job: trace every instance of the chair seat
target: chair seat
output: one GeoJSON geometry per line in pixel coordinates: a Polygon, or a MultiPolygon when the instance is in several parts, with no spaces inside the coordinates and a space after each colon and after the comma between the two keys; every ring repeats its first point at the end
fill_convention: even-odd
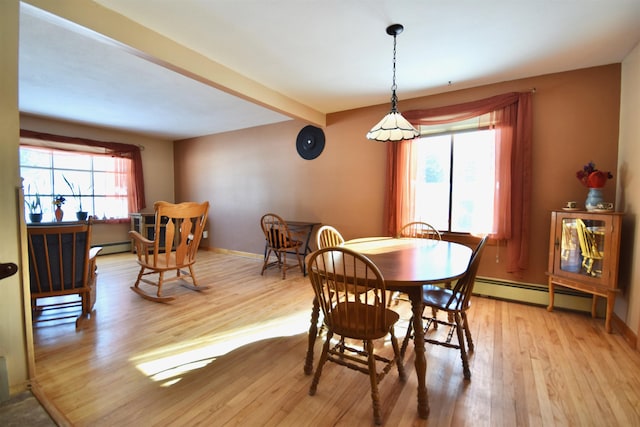
{"type": "Polygon", "coordinates": [[[185,268],[195,263],[195,259],[181,263],[177,263],[175,253],[170,253],[168,257],[163,253],[156,256],[150,255],[147,262],[143,259],[138,260],[138,263],[142,266],[149,269],[153,269],[157,271],[164,270],[175,270],[179,268],[185,268]]]}
{"type": "Polygon", "coordinates": [[[423,304],[439,309],[446,310],[456,309],[454,307],[459,307],[459,303],[463,296],[459,293],[447,288],[431,284],[423,285],[423,304]]]}
{"type": "Polygon", "coordinates": [[[291,249],[295,249],[301,247],[303,243],[304,242],[296,240],[292,240],[287,243],[287,244],[279,246],[278,249],[284,250],[291,249]]]}
{"type": "Polygon", "coordinates": [[[371,326],[377,318],[379,324],[380,316],[378,307],[370,305],[356,304],[352,302],[346,303],[339,303],[332,311],[332,315],[330,320],[330,326],[336,334],[346,337],[361,340],[378,339],[384,337],[388,334],[391,327],[399,320],[399,316],[394,310],[385,309],[385,320],[384,324],[380,324],[373,328],[371,326]]]}

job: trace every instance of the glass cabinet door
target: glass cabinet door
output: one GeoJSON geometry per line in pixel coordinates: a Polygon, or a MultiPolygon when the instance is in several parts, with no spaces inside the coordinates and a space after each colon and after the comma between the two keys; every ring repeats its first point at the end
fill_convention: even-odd
{"type": "Polygon", "coordinates": [[[577,218],[570,217],[561,219],[561,227],[559,268],[563,271],[582,275],[597,278],[602,276],[603,266],[603,261],[606,256],[605,237],[605,222],[600,220],[577,218]]]}

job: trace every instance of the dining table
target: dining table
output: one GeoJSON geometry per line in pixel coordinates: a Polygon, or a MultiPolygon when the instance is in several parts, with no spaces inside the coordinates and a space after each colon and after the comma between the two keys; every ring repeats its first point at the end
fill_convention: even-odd
{"type": "MultiPolygon", "coordinates": [[[[421,418],[426,419],[430,411],[426,383],[427,362],[426,361],[423,323],[422,316],[423,309],[422,294],[422,285],[444,283],[460,278],[465,274],[472,254],[471,248],[462,244],[443,240],[416,238],[369,237],[345,241],[344,246],[368,257],[380,270],[384,278],[387,290],[403,292],[408,295],[411,302],[413,321],[415,357],[415,367],[418,384],[417,391],[418,413],[421,418]]],[[[308,339],[308,347],[304,367],[305,374],[310,375],[313,371],[314,345],[317,337],[319,314],[320,310],[318,301],[314,297],[308,339]]]]}
{"type": "MultiPolygon", "coordinates": [[[[288,228],[292,234],[300,236],[302,239],[302,245],[303,253],[301,254],[303,258],[311,252],[311,239],[313,232],[314,227],[321,225],[321,223],[314,221],[302,221],[286,220],[288,228]]],[[[306,263],[303,262],[303,275],[306,276],[306,263]]]]}

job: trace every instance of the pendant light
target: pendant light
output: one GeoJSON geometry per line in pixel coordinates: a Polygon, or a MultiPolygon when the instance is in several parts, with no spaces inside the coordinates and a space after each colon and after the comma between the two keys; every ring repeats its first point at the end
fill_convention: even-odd
{"type": "Polygon", "coordinates": [[[393,75],[391,105],[391,111],[366,134],[367,139],[383,142],[395,142],[405,140],[411,140],[419,136],[419,132],[405,119],[397,109],[396,82],[396,37],[403,31],[404,27],[400,24],[393,24],[386,28],[386,33],[393,36],[393,75]]]}

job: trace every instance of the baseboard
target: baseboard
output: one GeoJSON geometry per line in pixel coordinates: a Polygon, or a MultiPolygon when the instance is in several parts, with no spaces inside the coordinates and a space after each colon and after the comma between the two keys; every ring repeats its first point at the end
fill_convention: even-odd
{"type": "Polygon", "coordinates": [[[121,242],[101,243],[98,245],[102,247],[102,249],[99,254],[100,255],[114,254],[116,253],[131,252],[131,241],[125,241],[121,242]]]}
{"type": "Polygon", "coordinates": [[[37,381],[31,381],[30,388],[31,392],[38,401],[42,407],[49,415],[58,427],[70,427],[73,425],[63,412],[59,410],[57,406],[50,401],[40,387],[37,381]]]}
{"type": "Polygon", "coordinates": [[[205,247],[201,246],[200,249],[217,253],[234,255],[249,258],[261,260],[263,259],[264,255],[239,251],[232,250],[220,248],[205,247]]]}
{"type": "MultiPolygon", "coordinates": [[[[482,277],[478,277],[474,286],[474,294],[485,296],[537,305],[546,307],[549,303],[549,295],[547,286],[482,277]]],[[[592,296],[588,294],[565,288],[557,287],[555,291],[554,303],[554,307],[578,311],[591,312],[592,296]]],[[[602,309],[602,315],[604,315],[604,307],[598,309],[598,314],[602,309]]]]}
{"type": "Polygon", "coordinates": [[[632,349],[637,350],[637,337],[635,333],[627,326],[625,322],[621,319],[614,313],[612,314],[611,321],[612,329],[618,332],[629,345],[632,349]]]}

